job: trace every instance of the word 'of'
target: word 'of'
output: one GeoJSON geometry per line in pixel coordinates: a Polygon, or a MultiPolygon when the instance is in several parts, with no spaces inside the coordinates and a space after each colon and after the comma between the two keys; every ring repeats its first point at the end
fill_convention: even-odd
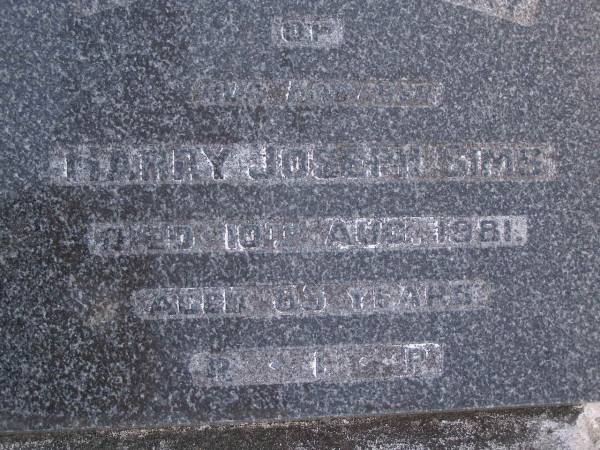
{"type": "Polygon", "coordinates": [[[295,48],[302,47],[326,49],[339,47],[343,43],[344,37],[344,29],[342,19],[334,18],[325,18],[305,16],[289,18],[277,17],[272,21],[271,34],[272,41],[275,46],[282,47],[295,48]]]}

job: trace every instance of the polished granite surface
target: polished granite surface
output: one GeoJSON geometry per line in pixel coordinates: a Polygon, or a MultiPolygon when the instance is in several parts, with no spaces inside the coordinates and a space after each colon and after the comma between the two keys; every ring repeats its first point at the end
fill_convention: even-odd
{"type": "Polygon", "coordinates": [[[594,0],[527,0],[245,1],[5,0],[0,3],[0,109],[0,431],[12,431],[176,425],[570,403],[600,399],[600,318],[598,213],[600,8],[594,0]]]}

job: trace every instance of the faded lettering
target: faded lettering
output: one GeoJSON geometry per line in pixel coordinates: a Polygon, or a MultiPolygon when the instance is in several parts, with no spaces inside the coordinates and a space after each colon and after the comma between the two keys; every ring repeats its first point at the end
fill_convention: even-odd
{"type": "Polygon", "coordinates": [[[192,86],[192,101],[193,105],[212,106],[260,105],[269,106],[285,105],[296,106],[320,106],[335,105],[368,107],[413,108],[423,108],[440,106],[442,94],[442,86],[438,83],[405,80],[396,82],[375,80],[367,81],[335,80],[224,80],[198,79],[192,86]]]}
{"type": "Polygon", "coordinates": [[[444,0],[446,2],[472,9],[510,21],[523,25],[528,26],[534,25],[537,21],[537,17],[539,5],[539,0],[444,0]]]}
{"type": "Polygon", "coordinates": [[[283,316],[335,315],[339,316],[384,313],[400,314],[414,312],[474,310],[487,307],[489,303],[489,288],[483,281],[422,281],[331,283],[319,284],[264,285],[227,287],[142,289],[134,293],[132,298],[136,315],[147,320],[188,319],[201,319],[231,317],[264,318],[283,316]]]}
{"type": "Polygon", "coordinates": [[[96,223],[91,225],[86,237],[91,253],[103,255],[199,253],[222,252],[261,252],[274,253],[340,251],[359,249],[397,249],[426,249],[464,247],[476,248],[499,247],[519,247],[527,244],[528,232],[527,218],[523,216],[486,216],[482,217],[429,217],[365,218],[352,219],[340,218],[327,218],[285,222],[266,221],[215,223],[194,222],[172,223],[164,222],[132,223],[96,223]]]}
{"type": "Polygon", "coordinates": [[[133,3],[136,0],[71,0],[74,13],[79,16],[89,16],[118,7],[126,7],[133,3]]]}
{"type": "Polygon", "coordinates": [[[212,182],[247,183],[323,183],[343,181],[369,183],[380,182],[445,181],[551,181],[557,176],[556,152],[550,144],[415,144],[397,145],[375,144],[296,144],[156,145],[123,145],[103,146],[83,145],[57,149],[50,154],[48,166],[48,183],[59,185],[189,184],[212,182]]]}
{"type": "Polygon", "coordinates": [[[196,384],[203,387],[224,386],[267,385],[297,383],[329,382],[339,383],[374,380],[389,380],[407,378],[431,378],[441,376],[443,371],[443,350],[441,344],[431,343],[404,344],[352,345],[319,346],[313,347],[295,347],[237,350],[217,354],[201,353],[193,355],[189,368],[193,379],[196,384]]]}

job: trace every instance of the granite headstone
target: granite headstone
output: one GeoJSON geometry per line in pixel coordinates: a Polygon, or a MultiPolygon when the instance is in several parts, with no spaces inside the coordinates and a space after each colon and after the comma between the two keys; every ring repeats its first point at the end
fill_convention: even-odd
{"type": "Polygon", "coordinates": [[[600,133],[600,4],[593,0],[420,0],[348,1],[4,0],[0,2],[0,108],[0,431],[14,431],[174,425],[568,403],[600,399],[599,189],[600,133]]]}

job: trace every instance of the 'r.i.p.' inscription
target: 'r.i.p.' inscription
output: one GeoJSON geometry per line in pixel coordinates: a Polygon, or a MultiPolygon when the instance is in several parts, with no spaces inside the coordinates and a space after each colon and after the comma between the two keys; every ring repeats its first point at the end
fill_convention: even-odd
{"type": "Polygon", "coordinates": [[[434,378],[442,376],[443,366],[443,347],[437,343],[411,343],[403,344],[352,345],[270,348],[229,351],[215,354],[209,353],[196,353],[191,359],[189,370],[196,385],[203,387],[263,385],[324,382],[343,383],[374,380],[390,380],[406,378],[434,378]]]}

